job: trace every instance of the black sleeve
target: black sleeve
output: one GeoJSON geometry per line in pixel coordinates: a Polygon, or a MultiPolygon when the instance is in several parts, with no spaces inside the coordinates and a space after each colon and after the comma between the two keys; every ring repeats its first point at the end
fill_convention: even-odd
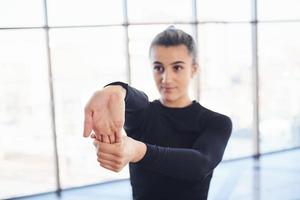
{"type": "Polygon", "coordinates": [[[144,117],[142,116],[142,112],[149,104],[148,96],[145,93],[130,86],[126,83],[120,82],[114,82],[107,85],[105,86],[112,85],[119,85],[123,87],[126,91],[125,102],[125,123],[124,127],[126,131],[129,131],[135,129],[140,124],[144,117]],[[139,116],[141,117],[136,117],[139,116]]]}
{"type": "Polygon", "coordinates": [[[224,151],[231,133],[232,125],[230,118],[224,115],[219,115],[210,119],[203,134],[197,139],[192,148],[172,148],[146,144],[147,146],[147,150],[143,159],[136,164],[146,169],[155,171],[163,174],[172,177],[184,180],[190,180],[190,181],[203,179],[206,175],[210,174],[222,159],[224,151]]]}

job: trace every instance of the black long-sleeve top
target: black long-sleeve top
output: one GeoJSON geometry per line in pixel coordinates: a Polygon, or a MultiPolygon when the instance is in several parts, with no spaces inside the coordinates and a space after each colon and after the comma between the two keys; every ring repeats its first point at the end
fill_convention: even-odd
{"type": "Polygon", "coordinates": [[[207,199],[208,191],[211,178],[215,167],[220,163],[232,129],[232,124],[230,118],[226,116],[210,110],[202,106],[194,100],[191,105],[181,108],[172,108],[164,106],[159,100],[149,101],[147,95],[140,91],[124,83],[116,82],[111,85],[120,85],[126,89],[125,106],[125,124],[124,128],[128,136],[145,143],[147,146],[147,150],[143,159],[136,163],[130,163],[129,167],[130,171],[130,177],[134,199],[140,199],[144,200],[148,199],[155,200],[161,199],[168,200],[198,200],[207,199]]]}

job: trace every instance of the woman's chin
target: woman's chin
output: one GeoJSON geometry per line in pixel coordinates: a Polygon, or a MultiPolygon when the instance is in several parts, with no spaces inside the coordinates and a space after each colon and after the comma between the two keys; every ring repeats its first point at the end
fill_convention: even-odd
{"type": "Polygon", "coordinates": [[[163,102],[168,102],[169,103],[177,101],[176,100],[176,98],[172,95],[162,95],[161,100],[162,98],[163,102]]]}

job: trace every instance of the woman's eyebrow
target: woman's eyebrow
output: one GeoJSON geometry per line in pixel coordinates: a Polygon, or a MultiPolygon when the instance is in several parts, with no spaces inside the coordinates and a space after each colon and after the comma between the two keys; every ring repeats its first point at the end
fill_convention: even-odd
{"type": "Polygon", "coordinates": [[[153,64],[157,64],[164,65],[162,63],[158,61],[154,61],[153,64]]]}
{"type": "MultiPolygon", "coordinates": [[[[173,62],[169,65],[183,64],[185,64],[185,62],[181,61],[176,61],[174,62],[173,62]]],[[[158,61],[154,61],[153,64],[155,64],[164,65],[162,63],[158,61]]]]}
{"type": "Polygon", "coordinates": [[[172,62],[171,65],[181,64],[185,64],[185,62],[181,61],[174,61],[176,62],[172,62]]]}

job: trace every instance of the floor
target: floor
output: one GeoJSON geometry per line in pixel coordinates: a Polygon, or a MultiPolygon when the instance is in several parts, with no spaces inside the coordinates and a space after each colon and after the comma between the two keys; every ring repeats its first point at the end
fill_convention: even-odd
{"type": "MultiPolygon", "coordinates": [[[[208,200],[228,200],[226,199],[238,200],[300,200],[300,149],[296,150],[284,152],[262,156],[260,160],[248,159],[221,163],[215,171],[211,184],[208,200]]],[[[24,200],[101,200],[131,200],[131,188],[128,180],[120,180],[122,181],[113,182],[63,191],[61,197],[57,197],[55,193],[34,196],[23,198],[17,198],[24,200]]]]}

